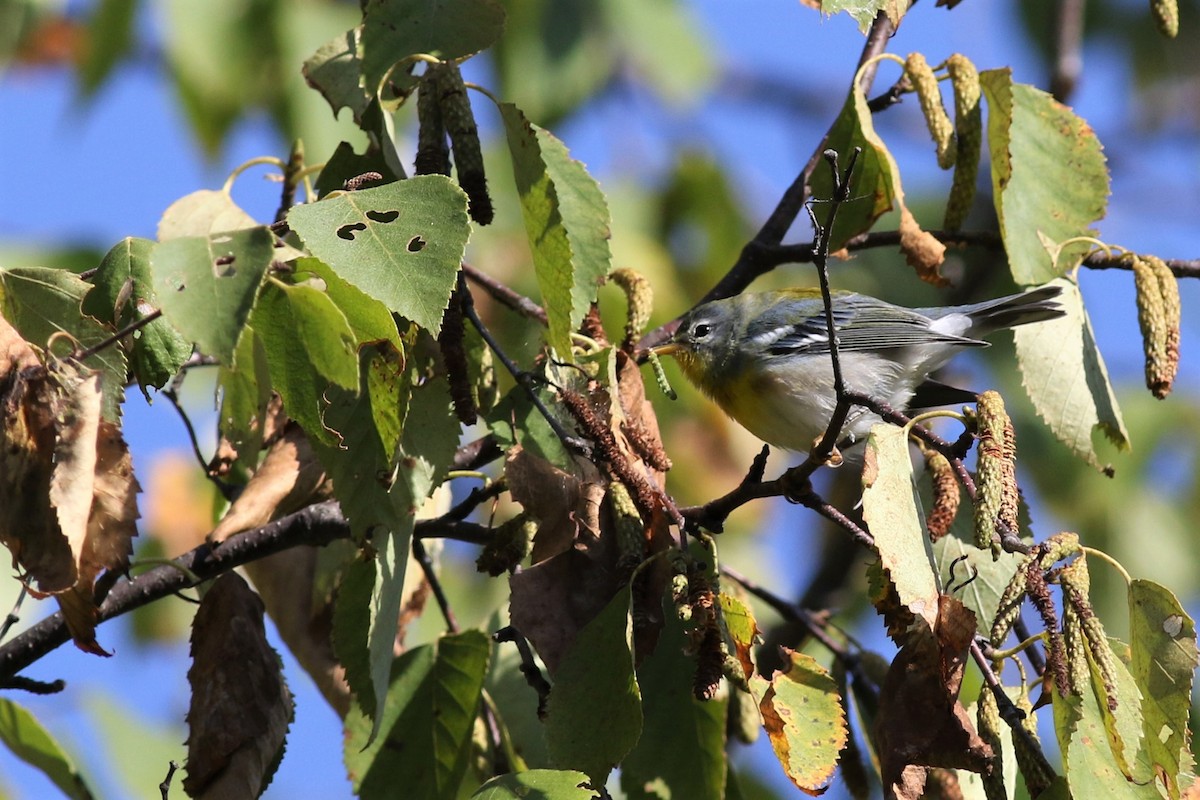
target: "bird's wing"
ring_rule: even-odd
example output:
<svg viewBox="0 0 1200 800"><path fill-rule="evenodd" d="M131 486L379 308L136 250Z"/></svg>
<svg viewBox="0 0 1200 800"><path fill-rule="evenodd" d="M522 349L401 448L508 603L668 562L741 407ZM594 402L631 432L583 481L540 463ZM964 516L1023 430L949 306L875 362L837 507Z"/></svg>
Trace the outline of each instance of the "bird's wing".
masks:
<svg viewBox="0 0 1200 800"><path fill-rule="evenodd" d="M861 295L842 295L834 311L834 320L840 351L867 351L925 345L936 342L966 346L984 346L984 342L936 332L930 328L931 320L918 312L889 304ZM785 320L787 308L766 312L751 325L750 335L772 355L818 354L828 352L829 348L825 316L822 312L798 322Z"/></svg>

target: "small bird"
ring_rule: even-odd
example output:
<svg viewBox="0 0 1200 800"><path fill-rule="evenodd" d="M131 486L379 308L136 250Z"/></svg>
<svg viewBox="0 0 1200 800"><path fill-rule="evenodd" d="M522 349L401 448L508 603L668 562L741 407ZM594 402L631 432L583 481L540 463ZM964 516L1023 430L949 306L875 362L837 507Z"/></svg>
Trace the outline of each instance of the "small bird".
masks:
<svg viewBox="0 0 1200 800"><path fill-rule="evenodd" d="M748 293L703 304L684 315L672 340L654 349L656 354L675 356L687 377L735 420L766 443L795 451L808 452L824 433L837 403L824 305L817 289L789 289L780 291ZM1065 313L1057 300L1061 287L1050 285L973 305L909 309L857 293L835 292L831 302L843 379L848 390L875 398L897 410L970 401L974 395L927 380L929 375L963 349L988 346L981 338L999 330L1062 317ZM851 443L863 439L880 417L864 409L854 408L841 434Z"/></svg>

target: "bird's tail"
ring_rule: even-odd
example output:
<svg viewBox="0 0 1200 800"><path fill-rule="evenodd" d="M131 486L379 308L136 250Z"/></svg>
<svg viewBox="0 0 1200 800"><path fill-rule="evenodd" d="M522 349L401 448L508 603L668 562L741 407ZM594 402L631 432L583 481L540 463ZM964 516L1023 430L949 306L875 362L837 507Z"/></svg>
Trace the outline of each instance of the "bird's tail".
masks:
<svg viewBox="0 0 1200 800"><path fill-rule="evenodd" d="M1051 284L1026 292L983 302L961 309L971 320L972 325L968 336L983 337L993 332L1031 323L1061 318L1066 313L1058 299L1062 292L1062 286Z"/></svg>

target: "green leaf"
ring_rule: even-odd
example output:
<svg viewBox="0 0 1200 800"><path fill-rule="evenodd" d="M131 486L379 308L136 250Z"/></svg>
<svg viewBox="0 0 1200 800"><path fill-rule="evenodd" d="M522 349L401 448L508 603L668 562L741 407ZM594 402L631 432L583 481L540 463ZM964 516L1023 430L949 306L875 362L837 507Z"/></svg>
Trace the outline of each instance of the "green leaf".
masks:
<svg viewBox="0 0 1200 800"><path fill-rule="evenodd" d="M368 610L376 578L376 560L360 553L345 569L339 582L334 606L331 639L338 663L345 668L346 680L353 692L361 710L369 714L376 709L376 698L371 680L369 655L367 647L370 620Z"/></svg>
<svg viewBox="0 0 1200 800"><path fill-rule="evenodd" d="M937 615L939 591L933 567L932 553L917 506L912 479L912 468L905 430L895 426L881 424L873 426L868 440L863 475L863 515L875 540L881 566L895 588L900 603L915 615L923 617L933 626Z"/></svg>
<svg viewBox="0 0 1200 800"><path fill-rule="evenodd" d="M157 230L157 238L161 241L185 237L206 236L212 234L258 227L259 223L235 203L228 192L215 190L197 190L173 202L161 216Z"/></svg>
<svg viewBox="0 0 1200 800"><path fill-rule="evenodd" d="M364 293L338 275L326 263L314 258L302 258L295 261L296 279L300 280L312 275L324 284L324 292L343 314L358 344L387 341L393 344L399 350L402 346L395 321L387 307L377 300Z"/></svg>
<svg viewBox="0 0 1200 800"><path fill-rule="evenodd" d="M359 56L362 34L362 26L358 26L339 35L323 45L303 63L302 72L307 82L323 96L331 106L335 119L342 108L350 108L355 124L360 124L370 100L370 94L363 88L361 78L362 63Z"/></svg>
<svg viewBox="0 0 1200 800"><path fill-rule="evenodd" d="M83 48L84 59L79 66L80 88L85 97L92 97L118 64L130 51L134 40L134 25L140 0L100 0L88 21L87 46Z"/></svg>
<svg viewBox="0 0 1200 800"><path fill-rule="evenodd" d="M1139 783L1128 781L1110 747L1103 746L1110 740L1105 728L1105 713L1090 683L1081 688L1081 695L1063 697L1054 692L1053 709L1056 734L1071 795L1076 798L1130 798L1150 800L1161 797L1153 781ZM1136 705L1138 699L1134 696L1122 698L1122 703Z"/></svg>
<svg viewBox="0 0 1200 800"><path fill-rule="evenodd" d="M1060 243L1072 237L1095 235L1089 225L1105 215L1110 182L1101 145L1089 125L1050 95L1034 87L1013 83L1010 68L983 71L979 77L988 103L988 144L991 156L993 195L1002 235L1014 280L1021 285L1042 284L1074 268L1093 245L1084 241L1066 246L1056 262L1045 242Z"/></svg>
<svg viewBox="0 0 1200 800"><path fill-rule="evenodd" d="M70 798L89 800L93 795L72 760L52 736L27 709L6 698L0 698L0 738L13 755L46 775L63 794Z"/></svg>
<svg viewBox="0 0 1200 800"><path fill-rule="evenodd" d="M581 772L566 770L535 769L495 777L485 783L471 796L472 800L592 800L596 795L592 789L586 788L588 777Z"/></svg>
<svg viewBox="0 0 1200 800"><path fill-rule="evenodd" d="M354 390L358 384L358 359L355 336L342 312L324 292L307 285L290 286L270 279L260 291L250 322L263 344L272 386L281 395L285 411L313 438L328 438L331 434L324 426L321 415L325 393L331 384Z"/></svg>
<svg viewBox="0 0 1200 800"><path fill-rule="evenodd" d="M436 335L455 283L470 229L466 212L466 196L445 176L419 176L380 187L340 194L315 203L293 207L287 219L312 252L345 279L392 310Z"/></svg>
<svg viewBox="0 0 1200 800"><path fill-rule="evenodd" d="M788 662L783 671L776 671L769 681L757 675L750 676L750 691L758 703L769 739L777 757L788 776L797 787L809 794L820 794L827 785L836 767L838 756L848 738L848 727L835 682L828 672L810 656L781 648Z"/></svg>
<svg viewBox="0 0 1200 800"><path fill-rule="evenodd" d="M155 243L146 239L127 237L107 253L91 279L93 286L82 302L82 312L121 329L141 319L158 308L159 303L151 282L150 255ZM134 374L147 397L149 387L159 389L172 379L193 351L192 344L165 319L161 317L142 327L124 342L131 351Z"/></svg>
<svg viewBox="0 0 1200 800"><path fill-rule="evenodd" d="M381 722L398 621L404 578L417 509L444 478L458 445L459 425L450 410L449 394L442 383L431 381L413 390L411 373L406 372L389 386L387 394L373 394L367 378L374 345L363 350L364 365L361 390L357 395L345 390L330 390L331 402L325 416L326 427L340 433L340 444L329 446L315 441L314 449L334 481L334 491L357 539L369 538L376 552L377 574L369 600L369 630L367 638L372 692L377 704L372 717ZM400 406L409 403L398 450L386 450L381 440L374 407ZM361 696L366 691L351 685Z"/></svg>
<svg viewBox="0 0 1200 800"><path fill-rule="evenodd" d="M223 364L230 364L239 337L248 319L261 281L274 256L274 236L265 226L243 230L167 240L157 245L151 254L153 284L165 316L185 336L196 342L203 352L216 358Z"/></svg>
<svg viewBox="0 0 1200 800"><path fill-rule="evenodd" d="M335 191L344 191L346 181L369 172L378 172L382 177L381 184L388 184L404 178L402 170L398 173L393 169L391 157L395 149L390 143L384 145L389 149L387 154L379 147L369 144L362 154L357 153L352 145L343 141L338 145L333 154L326 162L317 179L314 186L319 197L323 197Z"/></svg>
<svg viewBox="0 0 1200 800"><path fill-rule="evenodd" d="M515 386L504 395L487 416L488 427L503 449L507 450L518 444L535 455L566 471L574 471L573 458L559 439L541 412L536 409L523 386ZM542 387L535 387L534 391L554 415L559 402L552 392ZM573 430L573 421L567 421L564 414L556 417L568 431Z"/></svg>
<svg viewBox="0 0 1200 800"><path fill-rule="evenodd" d="M840 207L831 233L830 251L838 249L850 238L871 228L879 217L903 201L897 166L889 151L875 131L865 95L860 89L852 88L840 112L820 146L821 151L833 148L839 155L839 169L844 172L855 147L862 148L852 178L851 198ZM810 177L810 196L816 200L827 200L833 196L832 172L822 159ZM823 220L822 205L815 209L819 219Z"/></svg>
<svg viewBox="0 0 1200 800"><path fill-rule="evenodd" d="M395 660L388 683L386 699L379 720L380 736L373 737L371 720L358 708L352 708L346 718L345 763L357 795L366 798L394 797L399 789L406 798L434 800L453 798L466 770L470 742L490 654L490 643L483 631L471 630L441 637L435 644L416 647Z"/></svg>
<svg viewBox="0 0 1200 800"><path fill-rule="evenodd" d="M272 390L266 355L261 339L251 327L247 326L238 341L231 364L221 365L218 371L217 385L221 400L218 424L221 435L237 450L237 461L246 469L254 469L263 439L263 427Z"/></svg>
<svg viewBox="0 0 1200 800"><path fill-rule="evenodd" d="M56 334L65 333L82 349L98 344L109 338L112 330L81 312L81 304L90 286L75 275L64 270L35 267L0 270L0 312L27 341L40 348L47 349L48 341ZM126 357L122 348L114 345L105 348L83 361L84 365L100 372L103 395L103 417L111 421L119 420L127 374ZM62 356L67 347L59 341L52 350L56 355Z"/></svg>
<svg viewBox="0 0 1200 800"><path fill-rule="evenodd" d="M894 25L898 25L909 5L908 0L821 0L820 6L823 14L831 15L844 11L857 21L861 33L866 34L876 16L881 12L885 13Z"/></svg>
<svg viewBox="0 0 1200 800"><path fill-rule="evenodd" d="M641 698L633 662L629 587L623 587L596 617L583 628L559 665L547 705L546 734L552 764L561 768L578 769L589 776L594 786L603 785L609 774L634 747L642 731L643 720ZM603 724L597 724L597 712L603 708Z"/></svg>
<svg viewBox="0 0 1200 800"><path fill-rule="evenodd" d="M994 558L991 550L981 550L953 533L941 538L932 546L936 573L941 587L955 586L954 596L974 613L982 635L987 635L996 616L999 600L1010 580L1015 574L1021 559L1020 554L1004 552ZM959 516L971 520L970 510L962 509Z"/></svg>
<svg viewBox="0 0 1200 800"><path fill-rule="evenodd" d="M550 133L532 124L516 106L506 103L499 106L505 127L529 242L548 320L548 342L563 359L570 354L570 334L579 324L597 293L599 280L610 271L611 260L609 245L611 220L606 201L596 182L581 163L571 158L565 146Z"/></svg>
<svg viewBox="0 0 1200 800"><path fill-rule="evenodd" d="M1193 677L1198 663L1195 626L1173 593L1160 585L1144 579L1130 582L1128 593L1130 616L1131 655L1130 672L1143 698L1141 709L1144 723L1144 748L1169 796L1176 800L1180 795L1179 777L1188 758L1188 745L1191 737L1188 729Z"/></svg>
<svg viewBox="0 0 1200 800"><path fill-rule="evenodd" d="M1066 314L1061 318L1014 329L1014 338L1022 382L1035 408L1057 438L1093 467L1107 471L1112 469L1102 465L1093 444L1093 433L1098 429L1122 451L1130 448L1129 437L1085 308L1077 285L1069 279L1061 279L1057 282L1064 290L1058 302Z"/></svg>
<svg viewBox="0 0 1200 800"><path fill-rule="evenodd" d="M728 703L727 699L702 701L693 696L692 684L696 667L695 658L684 654L689 639L678 614L667 612L665 626L653 653L644 659L636 673L643 698L644 726L636 747L621 762L621 786L630 800L661 797L663 788L672 797L684 797L694 800L723 800L726 785L725 722Z"/></svg>
<svg viewBox="0 0 1200 800"><path fill-rule="evenodd" d="M505 15L503 7L493 0L370 0L365 4L361 49L363 81L368 92L376 95L385 76L403 93L417 82L403 66L392 67L412 55L428 54L446 61L459 60L485 49L498 39L504 28Z"/></svg>

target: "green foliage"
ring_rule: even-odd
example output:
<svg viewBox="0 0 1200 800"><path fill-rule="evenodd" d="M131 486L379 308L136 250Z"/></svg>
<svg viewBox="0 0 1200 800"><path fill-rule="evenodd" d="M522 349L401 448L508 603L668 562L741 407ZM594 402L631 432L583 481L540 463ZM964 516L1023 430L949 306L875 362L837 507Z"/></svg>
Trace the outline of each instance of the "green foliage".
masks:
<svg viewBox="0 0 1200 800"><path fill-rule="evenodd" d="M532 770L495 777L490 780L471 796L474 800L521 800L525 798L532 800L591 800L595 795L591 789L585 787L587 776L577 771L561 770Z"/></svg>
<svg viewBox="0 0 1200 800"><path fill-rule="evenodd" d="M443 636L435 643L412 649L396 660L385 685L388 700L380 706L386 709L375 723L358 709L352 709L346 720L345 761L357 795L366 798L393 797L397 787L403 787L406 798L452 798L466 770L469 745L489 656L489 641L480 631L468 631L461 634Z"/></svg>
<svg viewBox="0 0 1200 800"><path fill-rule="evenodd" d="M643 731L643 713L640 691L633 664L630 610L630 589L620 591L591 622L581 630L556 673L556 689L551 693L546 716L546 733L551 763L558 768L576 769L588 775L593 786L603 785L609 774L633 748ZM604 709L604 725L594 724L598 709Z"/></svg>
<svg viewBox="0 0 1200 800"><path fill-rule="evenodd" d="M1041 284L1058 277L1077 264L1091 247L1086 243L1063 244L1074 237L1095 235L1089 225L1104 216L1109 192L1109 176L1099 142L1087 123L1047 94L1031 86L1013 83L1009 69L982 71L980 78L988 106L988 144L992 161L993 195L1012 275L1019 284ZM1052 248L1062 244L1061 253Z"/></svg>
<svg viewBox="0 0 1200 800"><path fill-rule="evenodd" d="M436 335L440 328L442 315L453 289L469 231L466 215L466 196L443 176L423 176L374 188L337 195L318 203L294 207L287 217L290 225L304 240L311 252L361 291L383 303L390 310L405 317Z"/></svg>
<svg viewBox="0 0 1200 800"><path fill-rule="evenodd" d="M576 328L596 294L598 281L608 273L611 260L608 243L610 219L607 204L596 182L579 162L571 159L565 146L551 134L531 123L517 107L511 104L502 104L500 108L504 122L526 229L549 323L547 341L554 350L564 357L571 352L570 332Z"/></svg>
<svg viewBox="0 0 1200 800"><path fill-rule="evenodd" d="M256 299L259 287L274 255L274 238L266 227L257 227L203 236L186 236L167 240L155 247L150 254L154 290L158 296L165 316L183 335L196 342L202 351L229 363Z"/></svg>
<svg viewBox="0 0 1200 800"><path fill-rule="evenodd" d="M1121 450L1129 450L1129 437L1085 308L1077 286L1072 280L1059 280L1064 290L1060 303L1067 315L1059 319L1014 330L1018 361L1024 386L1039 414L1057 437L1088 463L1099 469L1108 469L1101 462L1093 444L1093 434L1098 430Z"/></svg>
<svg viewBox="0 0 1200 800"><path fill-rule="evenodd" d="M0 739L13 755L45 774L66 796L75 800L88 800L94 796L71 759L49 732L23 707L6 698L0 700Z"/></svg>
<svg viewBox="0 0 1200 800"><path fill-rule="evenodd" d="M155 244L150 240L128 237L113 247L104 258L91 280L93 287L84 298L81 308L83 313L119 329L124 328L140 320L160 307L157 296L151 284L150 256ZM136 338L127 343L134 373L145 394L150 388L161 389L179 370L192 352L192 344L165 319L159 318L143 326Z"/></svg>

